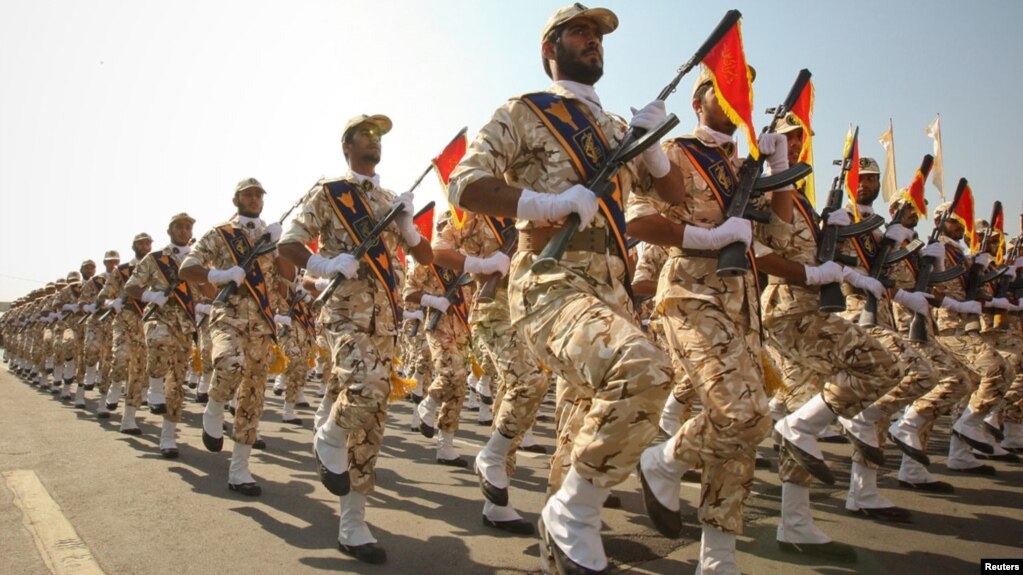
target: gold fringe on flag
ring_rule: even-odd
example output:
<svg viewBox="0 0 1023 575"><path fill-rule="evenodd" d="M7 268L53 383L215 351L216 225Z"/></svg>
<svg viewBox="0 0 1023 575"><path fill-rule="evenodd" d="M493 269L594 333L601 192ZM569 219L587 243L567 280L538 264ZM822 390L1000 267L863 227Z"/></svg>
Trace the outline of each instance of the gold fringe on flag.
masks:
<svg viewBox="0 0 1023 575"><path fill-rule="evenodd" d="M193 373L198 374L202 373L202 360L200 350L196 347L193 346L192 351L191 361L192 369Z"/></svg>
<svg viewBox="0 0 1023 575"><path fill-rule="evenodd" d="M417 385L417 381L414 379L400 377L396 369L392 368L390 375L391 390L387 402L392 403L404 399Z"/></svg>
<svg viewBox="0 0 1023 575"><path fill-rule="evenodd" d="M317 349L315 345L310 349L307 360L308 367L311 369L315 368L317 355Z"/></svg>
<svg viewBox="0 0 1023 575"><path fill-rule="evenodd" d="M280 347L281 346L275 344L272 348L272 351L274 358L269 369L269 375L278 375L284 372L288 365L289 360Z"/></svg>
<svg viewBox="0 0 1023 575"><path fill-rule="evenodd" d="M481 377L485 374L485 370L482 367L477 361L474 355L470 355L471 371L473 376L477 378Z"/></svg>
<svg viewBox="0 0 1023 575"><path fill-rule="evenodd" d="M765 351L761 350L761 361L764 373L765 385L765 390L768 397L772 397L778 391L787 388L772 360L770 358Z"/></svg>

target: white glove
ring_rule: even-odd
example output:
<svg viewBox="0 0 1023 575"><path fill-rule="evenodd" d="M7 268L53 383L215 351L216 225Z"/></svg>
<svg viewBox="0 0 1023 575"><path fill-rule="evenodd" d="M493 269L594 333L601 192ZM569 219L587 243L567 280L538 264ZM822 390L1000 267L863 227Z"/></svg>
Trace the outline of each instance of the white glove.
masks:
<svg viewBox="0 0 1023 575"><path fill-rule="evenodd" d="M502 277L508 274L510 263L510 257L499 251L485 258L481 258L470 256L466 257L463 268L466 273L474 273L487 275L496 273L500 273Z"/></svg>
<svg viewBox="0 0 1023 575"><path fill-rule="evenodd" d="M244 270L239 266L236 265L224 270L218 269L211 269L208 273L208 282L214 285L224 285L233 282L236 286L240 286L244 283L246 275Z"/></svg>
<svg viewBox="0 0 1023 575"><path fill-rule="evenodd" d="M902 245L906 242L912 240L914 232L901 224L895 223L896 224L889 225L884 234L884 237L892 239L897 247Z"/></svg>
<svg viewBox="0 0 1023 575"><path fill-rule="evenodd" d="M449 309L451 302L444 297L425 294L421 296L421 304L444 313Z"/></svg>
<svg viewBox="0 0 1023 575"><path fill-rule="evenodd" d="M854 287L871 293L874 297L879 299L883 297L885 289L881 282L874 278L864 274L851 267L846 267L843 272L843 281Z"/></svg>
<svg viewBox="0 0 1023 575"><path fill-rule="evenodd" d="M686 225L683 234L682 247L687 249L716 251L727 245L737 242L742 242L747 248L752 242L752 223L744 218L730 217L717 227L708 229L698 227L694 225Z"/></svg>
<svg viewBox="0 0 1023 575"><path fill-rule="evenodd" d="M113 309L115 312L120 313L122 309L124 304L121 299L114 299L104 302L104 307Z"/></svg>
<svg viewBox="0 0 1023 575"><path fill-rule="evenodd" d="M985 252L985 253L978 254L975 258L973 263L982 267L986 269L991 262L992 258L990 254Z"/></svg>
<svg viewBox="0 0 1023 575"><path fill-rule="evenodd" d="M312 295L304 287L301 282L297 282L294 287L296 295L301 294L300 302L308 302L312 300Z"/></svg>
<svg viewBox="0 0 1023 575"><path fill-rule="evenodd" d="M315 280L314 285L315 290L319 292L323 292L328 286L330 282L330 280L326 278L319 278Z"/></svg>
<svg viewBox="0 0 1023 575"><path fill-rule="evenodd" d="M559 194L538 193L527 189L522 190L517 206L516 218L534 221L548 225L552 222L563 219L573 212L578 214L580 218L579 230L585 229L592 221L596 215L598 208L598 201L596 196L591 190L580 184L576 184Z"/></svg>
<svg viewBox="0 0 1023 575"><path fill-rule="evenodd" d="M341 253L331 258L326 258L318 254L314 254L309 257L306 266L307 271L311 274L323 278L329 278L339 273L350 279L356 277L359 266L358 261L351 255L347 253Z"/></svg>
<svg viewBox="0 0 1023 575"><path fill-rule="evenodd" d="M945 296L942 301L940 307L944 308L957 313L964 314L979 314L983 311L980 302L972 301L961 302L948 296Z"/></svg>
<svg viewBox="0 0 1023 575"><path fill-rule="evenodd" d="M417 320L421 322L424 321L424 315L422 311L418 309L413 311L405 310L403 312L403 320Z"/></svg>
<svg viewBox="0 0 1023 575"><path fill-rule="evenodd" d="M283 231L281 224L277 222L273 222L267 226L265 232L270 235L270 242L275 244L279 241Z"/></svg>
<svg viewBox="0 0 1023 575"><path fill-rule="evenodd" d="M765 133L759 137L758 146L761 152L764 156L768 166L767 175L777 174L789 168L788 151L788 140L783 134Z"/></svg>
<svg viewBox="0 0 1023 575"><path fill-rule="evenodd" d="M944 245L940 242L933 242L921 249L920 253L921 257L930 257L934 258L933 270L938 271L944 271L945 267L945 257L946 253Z"/></svg>
<svg viewBox="0 0 1023 575"><path fill-rule="evenodd" d="M275 313L274 320L277 324L289 326L289 328L292 324L292 318L286 315L276 314Z"/></svg>
<svg viewBox="0 0 1023 575"><path fill-rule="evenodd" d="M902 289L899 289L893 298L895 302L912 311L918 314L925 315L929 314L930 306L929 299L934 298L931 294L923 292L909 292Z"/></svg>
<svg viewBox="0 0 1023 575"><path fill-rule="evenodd" d="M64 304L62 307L63 310L66 311L73 313L78 311L80 309L79 308L78 304Z"/></svg>
<svg viewBox="0 0 1023 575"><path fill-rule="evenodd" d="M816 266L804 266L804 270L806 277L806 286L824 285L843 281L843 270L842 266L832 261Z"/></svg>
<svg viewBox="0 0 1023 575"><path fill-rule="evenodd" d="M661 124L666 118L665 104L663 100L654 100L639 110L632 108L633 117L630 123L630 127L649 131ZM650 174L655 178L664 177L670 170L670 163L662 146L658 143L650 146L643 151L642 156Z"/></svg>
<svg viewBox="0 0 1023 575"><path fill-rule="evenodd" d="M164 305L169 301L169 296L161 292L157 291L145 290L142 295L141 300L147 303L152 303L159 307Z"/></svg>
<svg viewBox="0 0 1023 575"><path fill-rule="evenodd" d="M826 225L847 226L851 224L851 220L848 213L843 209L839 209L828 213L826 220Z"/></svg>
<svg viewBox="0 0 1023 575"><path fill-rule="evenodd" d="M85 313L90 314L94 313L96 310L96 304L95 304L89 303L91 304L85 304L82 308L82 309Z"/></svg>
<svg viewBox="0 0 1023 575"><path fill-rule="evenodd" d="M194 306L197 314L207 315L207 316L211 314L212 308L211 304L198 303Z"/></svg>
<svg viewBox="0 0 1023 575"><path fill-rule="evenodd" d="M991 308L1007 310L1013 310L1015 306L1006 298L996 297L987 302L987 307Z"/></svg>
<svg viewBox="0 0 1023 575"><path fill-rule="evenodd" d="M404 241L409 247L413 247L419 243L422 239L418 229L415 225L413 220L414 216L414 206L412 192L406 192L397 196L391 206L392 209L399 204L404 204L404 210L397 217L395 222Z"/></svg>

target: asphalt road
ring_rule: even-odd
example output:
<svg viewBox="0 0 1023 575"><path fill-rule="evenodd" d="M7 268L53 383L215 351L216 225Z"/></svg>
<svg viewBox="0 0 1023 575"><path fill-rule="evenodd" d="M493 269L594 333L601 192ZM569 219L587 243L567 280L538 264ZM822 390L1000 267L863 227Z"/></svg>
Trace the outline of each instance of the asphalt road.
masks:
<svg viewBox="0 0 1023 575"><path fill-rule="evenodd" d="M215 454L204 451L199 435L201 406L189 402L179 436L181 459L168 461L158 455L159 419L147 413L141 418L144 435L134 438L117 433L120 409L107 422L94 418L95 392L88 401L90 412L72 408L0 369L0 474L0 574L89 573L71 558L50 568L43 558L72 552L91 557L106 574L306 574L339 573L453 575L538 573L537 539L506 535L481 524L482 496L473 472L435 464L433 442L409 431L410 403L394 403L366 519L390 556L386 566L363 565L336 551L337 501L318 481L311 454L312 410L302 410L303 427L280 424L281 399L267 392L267 408L261 428L268 449L254 452L251 468L263 487L263 495L253 500L228 491L226 484L229 450ZM998 477L963 476L944 469L948 421L940 421L932 448L932 473L956 486L954 496L930 496L898 489L895 479L896 450L888 449L889 463L878 481L890 499L914 511L914 525L887 524L848 515L843 508L851 448L847 445L824 445L840 483L834 487L813 489L816 522L835 539L858 546L860 563L844 565L797 558L779 552L774 539L781 492L776 471L758 470L747 512L747 527L738 544L740 567L747 573L978 573L981 558L1023 558L1023 464L997 463ZM694 518L699 485L683 483L687 529L678 541L658 536L644 515L638 480L634 476L615 489L624 507L603 512L605 545L615 572L644 574L693 573L698 550L699 529ZM80 540L55 534L50 542L37 539L56 518L25 514L12 486L15 473L31 471ZM521 453L520 468L513 481L512 503L533 522L542 504L547 467L546 456ZM475 424L475 413L466 413L455 445L470 459L486 439L487 429ZM540 411L549 418L537 426L538 439L549 448L552 444L551 402ZM776 464L776 456L765 441L760 452Z"/></svg>

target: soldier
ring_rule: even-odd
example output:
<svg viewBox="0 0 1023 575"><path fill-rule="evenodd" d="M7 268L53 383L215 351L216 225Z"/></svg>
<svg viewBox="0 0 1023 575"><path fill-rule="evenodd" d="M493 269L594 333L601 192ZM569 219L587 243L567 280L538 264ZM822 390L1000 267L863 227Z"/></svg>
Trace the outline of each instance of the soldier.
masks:
<svg viewBox="0 0 1023 575"><path fill-rule="evenodd" d="M159 445L160 453L164 458L175 459L179 454L176 441L176 426L181 419L184 394L184 384L195 329L193 287L178 275L179 266L189 252L194 218L180 212L171 218L167 232L171 241L165 248L148 254L139 262L125 286L128 295L149 305L146 309L153 315L143 325L147 350L147 372L149 379L148 403L152 414L164 415Z"/></svg>
<svg viewBox="0 0 1023 575"><path fill-rule="evenodd" d="M103 300L100 295L106 282L115 271L120 262L118 251L110 250L104 254L104 272L94 275L83 287L79 304L87 316L83 354L83 362L85 366L84 391L90 390L98 383L101 396L97 406L105 405L105 397L109 390L110 384L109 375L111 359L112 331L112 321L99 321Z"/></svg>
<svg viewBox="0 0 1023 575"><path fill-rule="evenodd" d="M282 414L282 422L294 425L302 425L303 421L293 412L299 402L304 402L307 408L303 391L309 369L309 361L316 335L316 322L309 304L313 297L302 287L300 282L296 282L295 287L288 292L289 307L281 312L276 318L281 346L289 361L285 371L278 376L274 386L274 393L278 395L278 385L282 385L281 391L284 395Z"/></svg>
<svg viewBox="0 0 1023 575"><path fill-rule="evenodd" d="M63 388L60 394L61 399L68 400L72 398L71 387L75 380L78 357L78 343L81 339L77 323L80 309L78 303L82 287L82 275L80 271L71 271L66 278L66 284L56 295L54 304L57 314L54 324L54 351L57 362L63 366L62 375ZM82 264L81 269L88 269L87 261ZM84 406L84 398L80 405Z"/></svg>
<svg viewBox="0 0 1023 575"><path fill-rule="evenodd" d="M249 471L248 462L263 409L266 377L274 356L272 348L277 339L275 316L285 306L282 299L295 272L288 264L280 265L276 249L260 255L246 269L240 265L260 243L262 235L268 235L268 244L276 244L283 230L279 223L266 224L260 217L264 203L265 190L256 178L245 178L236 185L232 202L237 209L238 218L219 225L201 237L181 263L180 278L199 286L210 285L221 288L233 283L236 289L224 302L215 302L209 316L212 345L213 379L203 417L203 443L209 451L218 452L223 448L223 424L225 404L237 394L238 399L232 431L234 441L228 477L228 489L249 496L259 496L262 490Z"/></svg>
<svg viewBox="0 0 1023 575"><path fill-rule="evenodd" d="M365 502L374 487L374 470L382 439L393 367L396 333L401 320L401 264L393 253L400 243L420 264L432 262L432 252L413 222L414 208L411 194L397 195L381 186L375 169L381 158L381 137L393 127L390 119L382 115L359 115L348 121L342 135L342 149L351 171L343 178L320 181L311 189L280 243L281 254L312 277L332 278L341 273L344 279L323 306L319 318L329 344L340 391L329 415L314 437L313 448L321 480L331 493L340 497L339 550L369 564L386 562L386 552L377 543L365 521ZM404 211L376 238L364 238L372 225L400 203ZM364 259L356 260L350 253L365 240L372 243ZM313 255L305 244L317 239L321 250Z"/></svg>
<svg viewBox="0 0 1023 575"><path fill-rule="evenodd" d="M673 377L667 356L645 337L631 311L624 224L623 203L634 189L635 173L632 165L618 173L621 194L602 204L584 184L605 158L625 134L627 123L603 110L593 86L603 73L603 36L617 28L618 18L609 9L590 9L577 3L558 10L543 28L540 47L544 69L555 83L546 91L517 97L500 107L481 131L452 175L448 193L451 204L483 215L518 218L519 244L510 268L509 301L511 322L538 359L566 381L572 396L585 396L591 408L571 411L575 420L563 428L579 432L559 445L552 467L552 474L569 455L572 467L543 509L538 525L541 539L541 564L547 572L601 572L608 566L600 536L600 510L612 487L625 479L656 432L656 419ZM570 213L578 214L582 223L554 273L534 274L529 269L540 251ZM670 164L658 145L645 152L659 191L670 194ZM653 102L635 115L632 125L649 130L665 118L663 102Z"/></svg>
<svg viewBox="0 0 1023 575"><path fill-rule="evenodd" d="M110 385L106 398L97 406L97 418L109 418L109 412L116 408L121 391L121 386L125 386L125 408L120 425L120 432L131 435L141 435L136 419L136 411L142 404L142 393L145 380L147 352L141 319L145 303L130 296L123 288L139 263L150 251L153 239L146 233L139 233L134 236L132 244L133 259L126 263L118 265L115 273L110 274L100 294L104 301L103 306L115 314L112 329Z"/></svg>

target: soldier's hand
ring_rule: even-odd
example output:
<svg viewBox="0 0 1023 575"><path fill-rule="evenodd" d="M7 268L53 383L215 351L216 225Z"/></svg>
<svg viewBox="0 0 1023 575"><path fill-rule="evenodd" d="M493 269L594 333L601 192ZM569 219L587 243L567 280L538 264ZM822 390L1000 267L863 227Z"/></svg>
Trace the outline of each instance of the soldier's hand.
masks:
<svg viewBox="0 0 1023 575"><path fill-rule="evenodd" d="M148 303L151 303L159 307L165 305L169 299L168 295L158 291L147 290L142 293L141 301Z"/></svg>
<svg viewBox="0 0 1023 575"><path fill-rule="evenodd" d="M893 298L895 302L918 314L927 315L930 310L930 300L934 297L929 294L922 292L908 292L900 288Z"/></svg>
<svg viewBox="0 0 1023 575"><path fill-rule="evenodd" d="M199 303L195 305L195 310L197 314L201 314L207 316L211 315L212 308L212 304Z"/></svg>
<svg viewBox="0 0 1023 575"><path fill-rule="evenodd" d="M987 307L990 308L1001 309L1010 311L1015 309L1011 302L1006 298L1000 297L996 297L987 302Z"/></svg>
<svg viewBox="0 0 1023 575"><path fill-rule="evenodd" d="M982 311L982 306L980 302L974 301L969 301L961 302L949 296L943 296L940 307L962 314L980 314Z"/></svg>
<svg viewBox="0 0 1023 575"><path fill-rule="evenodd" d="M314 254L309 257L306 266L308 273L323 278L330 278L337 274L340 274L349 279L356 277L358 273L358 261L351 255L347 253L342 253L330 258L326 258L318 254ZM318 291L322 291L318 287Z"/></svg>
<svg viewBox="0 0 1023 575"><path fill-rule="evenodd" d="M286 315L276 314L274 317L274 321L279 325L292 326L292 318Z"/></svg>
<svg viewBox="0 0 1023 575"><path fill-rule="evenodd" d="M883 295L885 291L884 286L876 279L862 273L851 267L846 267L843 272L843 280L850 285L856 288L869 292L876 298L880 299Z"/></svg>
<svg viewBox="0 0 1023 575"><path fill-rule="evenodd" d="M85 304L82 308L82 309L85 313L90 314L94 313L96 310L96 306L97 305L89 303L91 304Z"/></svg>
<svg viewBox="0 0 1023 575"><path fill-rule="evenodd" d="M426 294L421 296L421 303L426 306L437 310L442 313L445 313L450 307L451 303L448 299L443 297Z"/></svg>
<svg viewBox="0 0 1023 575"><path fill-rule="evenodd" d="M497 273L499 273L502 277L508 274L510 263L509 256L499 251L485 258L481 258L470 256L466 257L463 269L468 273L475 273L487 275Z"/></svg>
<svg viewBox="0 0 1023 575"><path fill-rule="evenodd" d="M119 314L123 307L124 303L121 299L111 299L113 300L108 300L104 303L104 307L112 309Z"/></svg>
<svg viewBox="0 0 1023 575"><path fill-rule="evenodd" d="M236 265L224 270L216 269L209 270L208 275L208 282L217 286L235 282L235 286L240 286L244 283L246 274L242 268Z"/></svg>
<svg viewBox="0 0 1023 575"><path fill-rule="evenodd" d="M63 310L66 311L73 313L78 312L79 308L78 304L64 304L62 307Z"/></svg>
<svg viewBox="0 0 1023 575"><path fill-rule="evenodd" d="M684 249L717 251L730 244L740 242L747 247L752 243L752 223L745 218L730 217L717 227L708 229L689 224L684 228L682 245Z"/></svg>
<svg viewBox="0 0 1023 575"><path fill-rule="evenodd" d="M992 256L988 253L981 253L976 256L974 260L974 264L978 265L986 269L992 260Z"/></svg>
<svg viewBox="0 0 1023 575"><path fill-rule="evenodd" d="M412 248L421 241L421 236L418 229L414 223L414 208L412 192L406 192L397 196L392 204L392 209L400 204L404 206L403 210L397 217L395 222L404 241Z"/></svg>
<svg viewBox="0 0 1023 575"><path fill-rule="evenodd" d="M424 315L422 311L418 309L411 311L407 310L403 310L403 320L417 320L421 322L424 321Z"/></svg>
<svg viewBox="0 0 1023 575"><path fill-rule="evenodd" d="M913 231L898 223L888 226L885 232L884 237L891 239L895 244L896 247L902 246L905 243L912 240L914 233Z"/></svg>
<svg viewBox="0 0 1023 575"><path fill-rule="evenodd" d="M295 286L295 291L296 295L301 295L300 302L308 302L312 300L312 294L309 293L302 284L301 282L297 282Z"/></svg>
<svg viewBox="0 0 1023 575"><path fill-rule="evenodd" d="M824 285L834 283L840 283L843 279L843 270L842 266L832 261L816 266L804 266L804 270L806 278L806 285L810 286L819 285Z"/></svg>
<svg viewBox="0 0 1023 575"><path fill-rule="evenodd" d="M767 171L768 175L783 172L789 168L788 151L788 141L785 135L772 133L764 133L759 137L758 146L761 154L765 155L765 160L769 168Z"/></svg>
<svg viewBox="0 0 1023 575"><path fill-rule="evenodd" d="M558 194L538 193L527 189L523 189L517 205L517 218L537 222L544 226L562 219L575 212L580 218L579 230L583 230L593 221L598 209L598 201L596 195L590 190L579 183Z"/></svg>
<svg viewBox="0 0 1023 575"><path fill-rule="evenodd" d="M839 209L829 212L829 213L826 219L826 225L847 226L851 224L851 220L848 213L843 209Z"/></svg>
<svg viewBox="0 0 1023 575"><path fill-rule="evenodd" d="M273 222L267 226L266 231L270 237L270 242L275 244L279 241L283 231L282 226L279 222Z"/></svg>
<svg viewBox="0 0 1023 575"><path fill-rule="evenodd" d="M660 125L667 118L664 100L654 100L641 109L631 108L633 117L629 125L633 128L649 131ZM665 176L670 170L670 162L662 146L658 143L650 146L642 152L642 158L652 176L658 178Z"/></svg>

